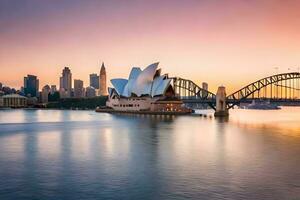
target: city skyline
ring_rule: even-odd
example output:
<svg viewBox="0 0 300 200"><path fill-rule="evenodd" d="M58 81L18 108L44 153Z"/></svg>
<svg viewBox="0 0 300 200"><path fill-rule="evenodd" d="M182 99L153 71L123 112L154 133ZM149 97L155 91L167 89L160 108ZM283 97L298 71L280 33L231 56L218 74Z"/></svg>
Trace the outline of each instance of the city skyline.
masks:
<svg viewBox="0 0 300 200"><path fill-rule="evenodd" d="M103 61L101 67L99 71L99 75L95 73L90 74L90 78L88 86L84 86L84 82L80 79L72 78L72 70L68 67L64 67L59 78L59 85L47 84L43 86L40 86L38 76L31 74L27 74L23 79L23 85L19 87L12 87L1 82L0 83L0 91L2 95L13 94L20 94L21 96L32 97L37 97L41 103L48 103L48 95L55 95L50 99L56 98L59 93L59 98L79 98L90 97L103 96L107 95L106 71L105 66Z"/></svg>
<svg viewBox="0 0 300 200"><path fill-rule="evenodd" d="M72 70L70 67L66 66L64 67L62 67L61 70L60 75L57 76L58 80L53 85L52 81L51 83L46 83L43 85L39 85L39 87L42 87L38 90L42 91L41 90L43 86L49 85L50 86L55 86L59 89L60 88L65 88L60 86L64 85L64 84L62 80L63 76L62 75L66 69L69 70L70 70L71 75L69 78L71 82L70 84L70 88L73 89L73 81L76 80L82 80L85 85L82 86L86 87L93 86L95 80L92 80L91 77L94 78L93 76L97 76L99 82L100 78L100 72L99 75L95 72L93 72L88 75L90 77L87 79L83 79L78 76L78 78L74 77L72 77ZM15 86L6 84L5 82L0 82L1 86L10 87L10 88L18 90L24 88L25 78L28 76L34 76L39 79L39 75L30 73L25 74L27 75L23 75L23 82L21 82L21 85L17 85ZM99 84L98 82L98 87L94 87L95 89L99 89ZM101 69L101 67L98 68ZM84 80L86 80L87 81L83 81ZM100 71L99 69L98 71Z"/></svg>
<svg viewBox="0 0 300 200"><path fill-rule="evenodd" d="M300 199L300 39L300 0L0 0L0 200L20 199L25 200L40 199L44 200L135 199L175 200L180 199L212 199L283 200Z"/></svg>
<svg viewBox="0 0 300 200"><path fill-rule="evenodd" d="M102 61L106 63L108 74L107 80L114 78L126 78L127 71L132 67L146 67L146 63L160 62L162 68L173 76L178 76L195 81L199 85L206 81L209 85L209 90L215 92L219 85L225 85L229 93L254 80L279 72L297 71L300 64L300 59L298 55L300 51L300 41L298 40L300 19L300 2L292 1L247 1L233 0L225 2L209 1L129 1L125 3L120 1L88 1L90 2L64 0L58 4L52 1L42 1L30 0L25 2L5 1L0 2L1 24L6 27L0 33L0 65L1 71L0 82L12 87L21 87L24 75L33 74L39 77L41 86L48 84L59 85L58 77L63 67L67 66L72 69L73 77L84 81L85 87L88 86L89 74L97 72Z"/></svg>

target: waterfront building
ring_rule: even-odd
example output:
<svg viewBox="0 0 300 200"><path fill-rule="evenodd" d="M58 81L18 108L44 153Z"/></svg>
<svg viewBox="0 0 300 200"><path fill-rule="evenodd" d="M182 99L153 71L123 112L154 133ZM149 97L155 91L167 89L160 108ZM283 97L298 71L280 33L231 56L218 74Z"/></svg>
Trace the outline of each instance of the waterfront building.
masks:
<svg viewBox="0 0 300 200"><path fill-rule="evenodd" d="M49 85L45 85L42 89L41 96L41 102L44 103L48 103L48 95L50 94L50 90L51 90Z"/></svg>
<svg viewBox="0 0 300 200"><path fill-rule="evenodd" d="M60 90L63 89L63 90L66 95L66 97L71 97L72 83L72 75L71 70L67 67L65 67L62 72L62 76L60 78Z"/></svg>
<svg viewBox="0 0 300 200"><path fill-rule="evenodd" d="M27 96L36 97L38 96L39 86L39 79L38 81L37 76L33 75L27 75L27 77L24 77L24 94Z"/></svg>
<svg viewBox="0 0 300 200"><path fill-rule="evenodd" d="M66 92L64 88L60 88L59 93L60 98L66 98L70 97L70 93L67 92L67 90Z"/></svg>
<svg viewBox="0 0 300 200"><path fill-rule="evenodd" d="M95 97L96 96L96 92L95 88L94 88L90 86L86 88L86 97L90 97L88 98L92 97Z"/></svg>
<svg viewBox="0 0 300 200"><path fill-rule="evenodd" d="M38 100L37 97L28 97L27 100L27 104L28 106L32 106L32 107L38 104Z"/></svg>
<svg viewBox="0 0 300 200"><path fill-rule="evenodd" d="M51 95L51 90L50 93L48 96L48 102L54 102L59 101L60 97L60 95L59 91L57 91L52 94Z"/></svg>
<svg viewBox="0 0 300 200"><path fill-rule="evenodd" d="M146 68L142 70L136 67L132 68L128 79L124 79L120 78L116 79L112 79L111 82L114 88L108 88L108 100L106 103L107 107L111 108L118 111L139 111L162 112L189 112L190 110L184 107L183 102L175 97L175 93L170 79L167 74L161 75L161 69L157 69L159 63L155 63L150 65Z"/></svg>
<svg viewBox="0 0 300 200"><path fill-rule="evenodd" d="M106 70L104 64L105 63L102 63L100 71L100 82L99 86L100 88L100 93L99 91L100 96L106 96L107 94L107 90L106 75Z"/></svg>
<svg viewBox="0 0 300 200"><path fill-rule="evenodd" d="M56 85L51 85L50 92L52 95L56 92L57 92L57 90Z"/></svg>
<svg viewBox="0 0 300 200"><path fill-rule="evenodd" d="M3 107L17 108L26 107L27 105L27 98L18 94L7 94L9 95L5 95L2 97L2 101Z"/></svg>
<svg viewBox="0 0 300 200"><path fill-rule="evenodd" d="M84 94L83 81L78 79L74 79L74 97L76 98L80 98L84 97Z"/></svg>
<svg viewBox="0 0 300 200"><path fill-rule="evenodd" d="M90 74L90 86L94 88L95 89L99 89L100 79L100 78L97 74L93 73L94 74Z"/></svg>
<svg viewBox="0 0 300 200"><path fill-rule="evenodd" d="M2 83L0 81L0 90L2 90Z"/></svg>

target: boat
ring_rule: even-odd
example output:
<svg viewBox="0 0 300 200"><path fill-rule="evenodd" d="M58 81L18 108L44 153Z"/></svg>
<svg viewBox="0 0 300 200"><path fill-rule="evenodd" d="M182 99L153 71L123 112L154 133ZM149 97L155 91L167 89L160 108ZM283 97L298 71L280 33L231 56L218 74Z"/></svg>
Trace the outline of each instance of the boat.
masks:
<svg viewBox="0 0 300 200"><path fill-rule="evenodd" d="M278 105L274 104L272 104L268 101L257 101L253 100L252 103L244 107L245 109L249 109L264 110L277 110L281 109Z"/></svg>

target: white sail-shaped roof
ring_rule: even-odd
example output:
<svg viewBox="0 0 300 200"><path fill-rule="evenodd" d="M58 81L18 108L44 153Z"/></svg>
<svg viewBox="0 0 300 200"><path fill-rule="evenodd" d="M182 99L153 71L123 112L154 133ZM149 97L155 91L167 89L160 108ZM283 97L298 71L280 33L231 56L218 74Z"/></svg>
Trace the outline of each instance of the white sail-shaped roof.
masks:
<svg viewBox="0 0 300 200"><path fill-rule="evenodd" d="M154 92L154 95L152 96L156 96L165 94L166 91L170 84L171 80L172 79L166 79L162 81L159 86Z"/></svg>
<svg viewBox="0 0 300 200"><path fill-rule="evenodd" d="M132 93L136 94L137 96L146 95L151 93L151 85L153 81L153 79L159 63L153 63L143 70L137 78L132 90Z"/></svg>
<svg viewBox="0 0 300 200"><path fill-rule="evenodd" d="M163 82L163 78L164 80L165 76L160 76L156 77L153 81L151 95L152 97L156 95L155 92L161 85Z"/></svg>
<svg viewBox="0 0 300 200"><path fill-rule="evenodd" d="M122 93L122 96L126 97L130 97L132 93L133 85L134 87L137 78L140 74L142 71L141 69L137 67L133 67L130 73L127 85L125 87Z"/></svg>
<svg viewBox="0 0 300 200"><path fill-rule="evenodd" d="M153 63L147 67L142 71L140 68L136 67L132 68L128 80L124 79L112 79L111 82L119 96L127 97L131 97L133 93L134 94L138 96L147 95L148 95L152 97L160 95L164 95L164 94L169 86L172 79L168 79L166 75L164 75L160 76L160 69L158 72L157 68L159 63Z"/></svg>
<svg viewBox="0 0 300 200"><path fill-rule="evenodd" d="M130 73L129 78L130 79L135 79L139 76L142 71L139 67L133 67Z"/></svg>
<svg viewBox="0 0 300 200"><path fill-rule="evenodd" d="M118 94L120 95L122 94L125 87L128 81L128 80L120 78L116 79L112 79L111 82Z"/></svg>

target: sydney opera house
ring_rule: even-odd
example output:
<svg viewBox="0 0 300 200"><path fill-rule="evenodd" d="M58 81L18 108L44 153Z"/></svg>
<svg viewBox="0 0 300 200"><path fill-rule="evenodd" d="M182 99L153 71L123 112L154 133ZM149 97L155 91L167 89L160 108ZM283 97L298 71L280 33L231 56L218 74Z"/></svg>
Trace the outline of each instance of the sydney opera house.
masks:
<svg viewBox="0 0 300 200"><path fill-rule="evenodd" d="M176 97L174 90L171 84L172 79L169 78L167 74L161 75L161 69L158 68L159 63L153 63L147 67L143 70L137 67L132 68L128 79L124 79L120 78L110 80L114 88L108 88L109 95L108 100L106 103L106 106L114 110L119 111L129 111L164 112L174 112L183 113L190 112L190 110L184 107L183 102Z"/></svg>

